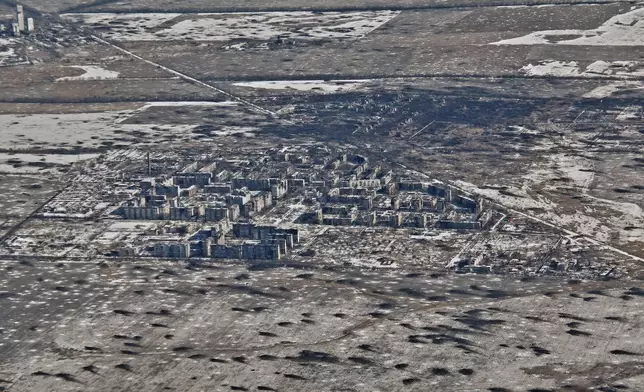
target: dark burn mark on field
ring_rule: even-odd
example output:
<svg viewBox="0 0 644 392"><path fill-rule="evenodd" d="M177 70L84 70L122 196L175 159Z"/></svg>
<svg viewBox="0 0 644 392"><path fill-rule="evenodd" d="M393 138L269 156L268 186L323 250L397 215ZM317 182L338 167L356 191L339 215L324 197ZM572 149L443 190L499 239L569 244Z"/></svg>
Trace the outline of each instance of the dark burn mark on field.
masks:
<svg viewBox="0 0 644 392"><path fill-rule="evenodd" d="M397 290L399 291L399 292L413 298L425 298L426 294L423 292L419 290L411 288L401 288Z"/></svg>
<svg viewBox="0 0 644 392"><path fill-rule="evenodd" d="M573 336L583 336L585 337L592 336L592 334L588 332L583 331L574 329L571 329L565 332Z"/></svg>
<svg viewBox="0 0 644 392"><path fill-rule="evenodd" d="M633 296L644 296L644 289L642 289L638 287L631 287L631 288L627 290L624 294L626 295Z"/></svg>
<svg viewBox="0 0 644 392"><path fill-rule="evenodd" d="M353 356L346 358L350 361L358 364L367 366L371 366L375 364L373 361L373 360L363 357L356 356Z"/></svg>
<svg viewBox="0 0 644 392"><path fill-rule="evenodd" d="M168 310L166 309L162 309L158 311L148 311L144 312L148 315L161 316L170 316L171 314L172 313Z"/></svg>
<svg viewBox="0 0 644 392"><path fill-rule="evenodd" d="M376 351L372 345L368 344L362 344L357 347L360 349L366 351L372 352L376 352Z"/></svg>
<svg viewBox="0 0 644 392"><path fill-rule="evenodd" d="M98 369L95 365L91 364L89 365L84 366L81 368L84 372L85 371L95 374L100 374L98 373Z"/></svg>
<svg viewBox="0 0 644 392"><path fill-rule="evenodd" d="M240 292L252 295L261 296L273 299L282 299L287 298L282 295L268 292L248 286L244 285L222 284L218 284L217 287L226 288L231 290Z"/></svg>
<svg viewBox="0 0 644 392"><path fill-rule="evenodd" d="M498 319L484 319L476 317L471 317L455 316L454 320L464 324L471 328L481 330L487 330L488 327L496 325L504 324L506 320Z"/></svg>
<svg viewBox="0 0 644 392"><path fill-rule="evenodd" d="M118 369L123 370L129 372L133 372L131 366L128 364L123 363L115 365L115 368Z"/></svg>
<svg viewBox="0 0 644 392"><path fill-rule="evenodd" d="M643 354L636 353L631 351L618 349L614 349L616 350L611 350L610 353L616 355L623 355L636 356L640 356Z"/></svg>
<svg viewBox="0 0 644 392"><path fill-rule="evenodd" d="M449 370L445 368L435 367L431 369L431 373L436 376L446 376L450 374Z"/></svg>
<svg viewBox="0 0 644 392"><path fill-rule="evenodd" d="M406 363L401 363L394 365L394 368L398 370L403 370L407 369L409 365Z"/></svg>
<svg viewBox="0 0 644 392"><path fill-rule="evenodd" d="M544 348L534 345L533 345L529 348L531 348L536 356L538 356L547 355L551 353L550 351Z"/></svg>
<svg viewBox="0 0 644 392"><path fill-rule="evenodd" d="M335 356L325 352L305 350L301 350L296 358L291 356L285 358L285 359L298 362L313 362L334 363L339 363L339 358Z"/></svg>
<svg viewBox="0 0 644 392"><path fill-rule="evenodd" d="M293 374L284 374L284 377L297 380L301 380L303 381L308 380L308 379L302 376L297 375Z"/></svg>
<svg viewBox="0 0 644 392"><path fill-rule="evenodd" d="M125 310L117 309L112 311L114 312L113 313L126 316L131 316L135 314L135 312Z"/></svg>
<svg viewBox="0 0 644 392"><path fill-rule="evenodd" d="M567 313L558 313L559 317L563 319L570 319L572 320L584 322L589 321L588 319L578 316Z"/></svg>

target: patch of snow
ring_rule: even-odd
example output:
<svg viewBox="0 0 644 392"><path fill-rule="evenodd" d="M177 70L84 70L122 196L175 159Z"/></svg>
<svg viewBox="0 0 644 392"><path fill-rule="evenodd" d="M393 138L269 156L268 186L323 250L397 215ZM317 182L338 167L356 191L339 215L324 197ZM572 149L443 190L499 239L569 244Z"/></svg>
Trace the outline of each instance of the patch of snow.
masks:
<svg viewBox="0 0 644 392"><path fill-rule="evenodd" d="M15 39L11 38L0 38L0 66L6 64L11 63L16 64L16 61L20 60L20 57L16 50L13 46L17 45L19 41Z"/></svg>
<svg viewBox="0 0 644 392"><path fill-rule="evenodd" d="M196 125L174 125L170 126L154 124L118 124L119 121L132 115L133 111L108 111L96 113L50 114L15 115L0 115L0 143L4 148L21 149L35 148L39 145L50 147L67 147L71 149L74 146L100 146L102 141L124 136L122 132L138 131L147 133L168 131L166 132L182 133L193 129ZM161 131L156 131L152 128L161 128ZM124 140L118 144L127 144Z"/></svg>
<svg viewBox="0 0 644 392"><path fill-rule="evenodd" d="M556 163L558 171L564 176L572 180L576 186L581 187L585 191L591 184L594 178L594 172L588 170L592 169L593 165L591 161L585 158L562 154L557 154L552 156L551 157L552 161Z"/></svg>
<svg viewBox="0 0 644 392"><path fill-rule="evenodd" d="M74 68L78 68L86 72L82 75L76 76L71 76L58 78L57 81L64 81L87 80L96 80L113 79L117 79L119 75L119 72L113 71L108 70L99 66L91 65L87 65L83 66L69 66Z"/></svg>
<svg viewBox="0 0 644 392"><path fill-rule="evenodd" d="M10 57L14 55L15 53L14 49L10 47L7 47L6 50L2 51L0 51L0 57Z"/></svg>
<svg viewBox="0 0 644 392"><path fill-rule="evenodd" d="M105 37L116 39L123 37L143 37L137 40L153 40L155 36L147 31L182 15L177 13L145 13L141 14L137 13L118 14L108 13L92 13L88 14L64 14L60 16L75 23L81 23L94 28L109 28L109 31L104 33Z"/></svg>
<svg viewBox="0 0 644 392"><path fill-rule="evenodd" d="M612 17L596 29L586 30L551 30L539 31L520 37L498 41L490 44L497 45L530 45L547 44L570 45L607 46L644 46L644 8L637 8L626 13L617 15Z"/></svg>
<svg viewBox="0 0 644 392"><path fill-rule="evenodd" d="M57 171L57 167L42 167L31 165L27 163L49 164L58 165L67 165L84 160L93 159L99 156L99 154L26 154L18 153L14 154L0 153L0 172L25 174L28 173L43 173Z"/></svg>
<svg viewBox="0 0 644 392"><path fill-rule="evenodd" d="M641 106L629 106L620 112L620 113L616 118L617 121L621 121L638 120L642 119L642 110Z"/></svg>
<svg viewBox="0 0 644 392"><path fill-rule="evenodd" d="M217 130L210 132L214 135L219 136L226 136L239 135L247 137L254 137L255 133L259 131L258 129L253 127L233 126L225 126L221 130Z"/></svg>
<svg viewBox="0 0 644 392"><path fill-rule="evenodd" d="M119 221L111 224L105 231L111 232L132 231L143 231L148 230L155 226L157 223L142 221Z"/></svg>
<svg viewBox="0 0 644 392"><path fill-rule="evenodd" d="M222 13L204 13L187 15L175 14L157 14L153 13L117 14L106 13L94 14L63 14L64 18L103 30L102 34L106 38L124 41L152 41L188 39L198 41L227 41L235 39L258 40L266 40L279 37L283 39L327 39L360 38L386 23L398 15L401 11L319 12L299 11L295 12ZM233 49L243 48L239 46Z"/></svg>
<svg viewBox="0 0 644 392"><path fill-rule="evenodd" d="M428 240L441 241L450 239L455 236L460 235L456 231L452 231L442 230L443 231L429 232L424 232L423 234L415 235L410 235L410 239L424 239Z"/></svg>
<svg viewBox="0 0 644 392"><path fill-rule="evenodd" d="M355 89L369 80L342 80L332 81L312 80L304 81L258 81L234 83L234 86L254 88L259 89L278 90L314 91L325 92L323 93L335 92L350 91Z"/></svg>
<svg viewBox="0 0 644 392"><path fill-rule="evenodd" d="M520 71L529 76L565 76L598 77L612 77L616 76L626 78L644 76L644 64L632 61L614 61L610 62L602 61L596 61L587 66L585 70L580 69L578 62L574 61L560 61L547 59L541 61L535 65L529 64L521 68Z"/></svg>
<svg viewBox="0 0 644 392"><path fill-rule="evenodd" d="M223 49L226 50L235 50L242 51L246 49L247 49L248 46L247 43L243 42L243 43L232 44L224 46Z"/></svg>
<svg viewBox="0 0 644 392"><path fill-rule="evenodd" d="M584 98L603 98L608 97L617 92L625 90L644 89L644 82L615 82L603 85L596 88L583 95Z"/></svg>
<svg viewBox="0 0 644 392"><path fill-rule="evenodd" d="M496 189L481 188L471 183L459 180L454 182L455 185L467 191L481 195L509 207L519 209L535 209L552 210L557 206L553 202L540 196L536 198L530 196L525 188L508 187L506 191L516 196L502 193Z"/></svg>
<svg viewBox="0 0 644 392"><path fill-rule="evenodd" d="M560 61L545 60L536 65L529 64L521 68L520 71L530 76L542 76L546 75L551 76L575 76L579 75L579 69L577 61L564 62Z"/></svg>

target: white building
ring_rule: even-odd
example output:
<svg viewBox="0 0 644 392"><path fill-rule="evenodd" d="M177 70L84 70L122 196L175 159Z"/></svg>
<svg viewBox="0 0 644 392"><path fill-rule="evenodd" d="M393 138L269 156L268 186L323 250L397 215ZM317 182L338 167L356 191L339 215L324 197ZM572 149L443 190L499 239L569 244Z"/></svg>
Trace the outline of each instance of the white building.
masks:
<svg viewBox="0 0 644 392"><path fill-rule="evenodd" d="M23 6L21 5L17 5L17 10L18 28L20 32L21 30L21 32L25 30L25 22Z"/></svg>

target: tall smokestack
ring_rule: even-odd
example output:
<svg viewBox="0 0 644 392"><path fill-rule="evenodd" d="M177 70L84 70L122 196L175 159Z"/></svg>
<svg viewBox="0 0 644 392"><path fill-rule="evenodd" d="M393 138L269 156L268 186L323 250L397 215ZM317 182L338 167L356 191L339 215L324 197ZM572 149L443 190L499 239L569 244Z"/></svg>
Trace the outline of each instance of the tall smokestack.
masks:
<svg viewBox="0 0 644 392"><path fill-rule="evenodd" d="M151 165L150 154L148 151L147 156L147 172L148 176L151 176Z"/></svg>

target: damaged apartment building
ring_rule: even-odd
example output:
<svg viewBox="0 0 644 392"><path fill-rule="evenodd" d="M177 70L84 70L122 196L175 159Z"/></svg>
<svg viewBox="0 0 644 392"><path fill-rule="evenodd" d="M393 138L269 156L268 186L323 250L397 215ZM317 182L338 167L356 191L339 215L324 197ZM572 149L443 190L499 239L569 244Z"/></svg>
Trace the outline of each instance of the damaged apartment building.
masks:
<svg viewBox="0 0 644 392"><path fill-rule="evenodd" d="M300 216L300 222L325 225L342 226L360 225L369 226L408 227L422 228L435 227L440 229L477 230L486 226L491 218L491 214L484 209L483 201L460 192L448 185L437 181L431 183L402 180L393 182L389 176L386 181L370 182L361 179L338 182L339 186L328 189L318 188L319 196L309 202L315 206Z"/></svg>
<svg viewBox="0 0 644 392"><path fill-rule="evenodd" d="M257 226L251 223L236 222L241 219L247 220L273 206L275 201L282 199L289 192L289 180L277 177L270 178L242 177L244 173L236 170L226 162L220 165L216 162L199 167L199 163L193 163L171 176L161 175L157 177L144 178L139 181L137 194L122 204L115 213L129 220L155 220L200 222L205 225L215 222L209 230L197 232L192 240L180 237L169 240L159 240L149 247L153 257L176 258L201 257L211 258L278 260L300 240L296 229L282 229L270 226ZM122 255L132 255L131 251L124 251Z"/></svg>
<svg viewBox="0 0 644 392"><path fill-rule="evenodd" d="M423 182L401 178L392 170L371 162L364 156L312 146L300 149L282 147L247 154L192 161L174 157L174 162L166 158L155 165L154 176L149 156L146 176L139 170L133 178L136 184L129 187L130 194L115 212L124 219L195 223L195 230L169 241L159 237L151 240L155 245L146 248L154 257L279 260L300 241L297 229L258 224L274 211L280 215L294 208L283 205L297 206L296 212L287 222L340 226L381 226L397 228L427 228L465 230L477 230L486 227L491 216L481 200L439 181ZM156 170L160 165L166 170Z"/></svg>

